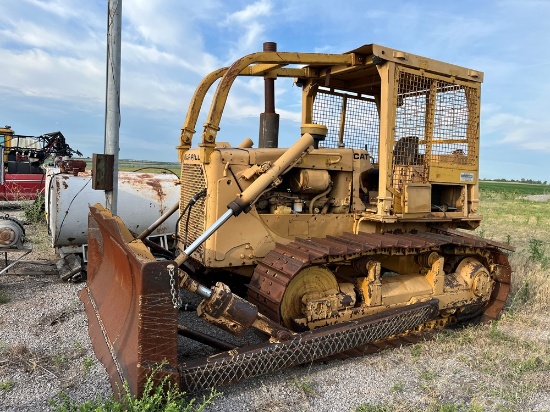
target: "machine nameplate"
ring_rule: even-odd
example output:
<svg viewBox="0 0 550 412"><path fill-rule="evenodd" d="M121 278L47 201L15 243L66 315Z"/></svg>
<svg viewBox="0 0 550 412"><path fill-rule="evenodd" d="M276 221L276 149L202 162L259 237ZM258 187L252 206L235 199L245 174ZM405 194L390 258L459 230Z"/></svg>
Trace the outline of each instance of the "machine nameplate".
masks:
<svg viewBox="0 0 550 412"><path fill-rule="evenodd" d="M461 172L460 175L460 181L463 182L473 182L474 180L474 173L466 172Z"/></svg>

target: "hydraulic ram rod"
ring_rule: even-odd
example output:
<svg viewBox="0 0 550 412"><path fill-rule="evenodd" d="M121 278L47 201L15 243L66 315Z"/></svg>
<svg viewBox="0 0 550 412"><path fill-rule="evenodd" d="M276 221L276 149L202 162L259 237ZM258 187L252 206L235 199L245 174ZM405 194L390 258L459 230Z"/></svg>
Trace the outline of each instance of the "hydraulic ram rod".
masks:
<svg viewBox="0 0 550 412"><path fill-rule="evenodd" d="M152 224L140 234L138 235L136 239L142 240L148 236L174 213L179 207L179 202L178 202L171 208L161 216Z"/></svg>
<svg viewBox="0 0 550 412"><path fill-rule="evenodd" d="M251 205L261 194L265 190L301 158L312 147L314 140L311 134L306 133L280 157L273 164L267 171L260 176L233 201L228 206L228 210L188 247L182 253L176 257L175 261L178 267L182 265L194 251L224 224L232 215L237 216L243 211L248 212Z"/></svg>

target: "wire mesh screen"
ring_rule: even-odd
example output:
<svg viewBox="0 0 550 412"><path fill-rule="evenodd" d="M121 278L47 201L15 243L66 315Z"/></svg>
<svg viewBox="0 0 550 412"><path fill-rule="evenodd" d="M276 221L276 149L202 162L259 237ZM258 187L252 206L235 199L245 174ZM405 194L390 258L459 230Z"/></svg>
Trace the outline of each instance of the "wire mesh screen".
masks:
<svg viewBox="0 0 550 412"><path fill-rule="evenodd" d="M178 230L178 240L184 248L188 246L200 236L204 232L205 210L205 200L202 196L186 213L179 221ZM193 196L206 187L206 182L202 166L195 164L187 164L183 163L181 175L182 186L180 202L180 211L184 210ZM204 256L203 244L191 255L198 260L201 261Z"/></svg>
<svg viewBox="0 0 550 412"><path fill-rule="evenodd" d="M360 347L383 338L409 331L433 318L437 312L437 301L431 301L410 306L398 313L383 318L370 321L359 321L345 326L335 325L299 335L291 340L268 344L252 345L216 355L206 359L200 359L179 365L180 377L180 389L189 392L196 392L206 390L228 383L233 382L328 357L355 348Z"/></svg>
<svg viewBox="0 0 550 412"><path fill-rule="evenodd" d="M445 164L455 166L476 164L475 144L477 140L479 104L477 89L398 69L396 78L397 82L395 132L395 141L393 149L393 188L402 192L404 182L428 182L430 165Z"/></svg>
<svg viewBox="0 0 550 412"><path fill-rule="evenodd" d="M319 89L316 95L313 107L312 123L325 125L328 130L326 140L320 144L324 147L331 148L342 147L368 150L372 163L378 163L379 125L379 114L374 99L365 97Z"/></svg>

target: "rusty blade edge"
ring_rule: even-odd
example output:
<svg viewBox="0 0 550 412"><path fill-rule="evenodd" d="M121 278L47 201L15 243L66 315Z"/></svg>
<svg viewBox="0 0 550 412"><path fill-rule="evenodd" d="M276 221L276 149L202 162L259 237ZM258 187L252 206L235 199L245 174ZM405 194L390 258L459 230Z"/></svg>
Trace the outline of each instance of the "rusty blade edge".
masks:
<svg viewBox="0 0 550 412"><path fill-rule="evenodd" d="M95 302L87 285L78 292L79 299L83 302L88 321L89 336L92 342L92 346L97 357L104 365L110 377L112 389L114 390L116 385L120 391L123 387L123 383L125 379L121 366L116 356L112 345L107 337L107 333L101 319Z"/></svg>

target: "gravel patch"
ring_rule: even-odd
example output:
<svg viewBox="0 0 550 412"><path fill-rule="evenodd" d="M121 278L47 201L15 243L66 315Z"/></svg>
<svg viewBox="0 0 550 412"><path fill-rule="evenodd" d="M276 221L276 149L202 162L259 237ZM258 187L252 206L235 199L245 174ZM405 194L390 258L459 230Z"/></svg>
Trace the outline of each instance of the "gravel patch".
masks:
<svg viewBox="0 0 550 412"><path fill-rule="evenodd" d="M526 200L538 202L546 202L550 200L550 194L543 194L541 195L533 195L525 196L524 199Z"/></svg>
<svg viewBox="0 0 550 412"><path fill-rule="evenodd" d="M0 293L10 301L0 305L0 382L10 382L11 389L0 391L0 411L50 411L49 401L63 391L73 398L83 402L97 396L109 396L111 390L106 371L95 357L88 335L86 316L77 295L83 284L63 283L52 269L53 264L58 258L50 247L46 229L44 225L25 225L25 231L33 246L33 251L6 273L0 276ZM3 213L22 220L24 214L20 209L4 208ZM17 252L8 252L8 260L16 259ZM3 258L0 268L4 267Z"/></svg>

